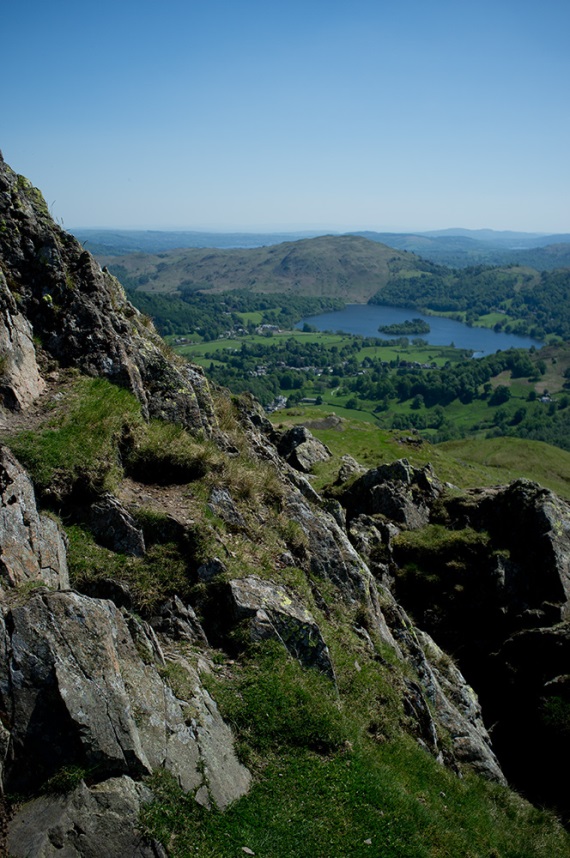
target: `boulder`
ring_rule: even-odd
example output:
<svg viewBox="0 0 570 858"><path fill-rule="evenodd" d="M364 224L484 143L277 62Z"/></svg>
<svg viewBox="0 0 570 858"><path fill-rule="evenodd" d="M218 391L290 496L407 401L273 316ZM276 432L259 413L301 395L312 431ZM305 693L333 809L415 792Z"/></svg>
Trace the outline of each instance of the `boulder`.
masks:
<svg viewBox="0 0 570 858"><path fill-rule="evenodd" d="M358 478L343 492L339 495L339 499L347 511L348 520L361 514L378 515L408 529L419 529L429 522L431 509L435 500L440 496L443 487L436 477L430 465L419 468L413 468L405 458L389 464L385 464L370 470Z"/></svg>
<svg viewBox="0 0 570 858"><path fill-rule="evenodd" d="M132 516L114 495L106 493L90 506L87 516L87 523L96 540L102 545L113 551L131 556L143 556L145 552L145 542L142 529L138 526Z"/></svg>
<svg viewBox="0 0 570 858"><path fill-rule="evenodd" d="M214 557L207 560L199 566L196 573L199 580L208 584L220 575L224 574L227 570L225 564L218 557Z"/></svg>
<svg viewBox="0 0 570 858"><path fill-rule="evenodd" d="M332 455L328 447L314 437L310 431L304 426L295 426L281 435L277 440L277 448L280 455L294 468L304 473L310 473L315 464L330 459Z"/></svg>
<svg viewBox="0 0 570 858"><path fill-rule="evenodd" d="M233 610L236 621L248 619L252 640L275 639L281 642L290 653L307 667L315 667L334 681L334 670L327 645L315 620L302 604L290 596L285 589L271 581L263 580L254 576L250 576L245 578L231 581L229 585Z"/></svg>

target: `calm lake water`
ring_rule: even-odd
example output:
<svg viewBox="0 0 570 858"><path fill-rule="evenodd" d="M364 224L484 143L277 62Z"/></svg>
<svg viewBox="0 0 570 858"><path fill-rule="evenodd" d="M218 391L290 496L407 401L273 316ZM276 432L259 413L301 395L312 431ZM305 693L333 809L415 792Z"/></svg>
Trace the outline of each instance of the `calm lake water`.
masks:
<svg viewBox="0 0 570 858"><path fill-rule="evenodd" d="M432 345L449 345L453 343L458 348L472 349L475 357L480 357L511 348L529 348L533 345L539 349L543 344L533 338L498 332L488 328L470 327L462 323L442 317L424 315L414 309L376 305L351 304L339 311L329 312L305 318L296 327L301 328L305 322L322 331L341 331L347 333L384 339L396 338L379 332L377 327L402 322L416 318L421 318L429 324L431 329L430 334L422 334L420 337Z"/></svg>

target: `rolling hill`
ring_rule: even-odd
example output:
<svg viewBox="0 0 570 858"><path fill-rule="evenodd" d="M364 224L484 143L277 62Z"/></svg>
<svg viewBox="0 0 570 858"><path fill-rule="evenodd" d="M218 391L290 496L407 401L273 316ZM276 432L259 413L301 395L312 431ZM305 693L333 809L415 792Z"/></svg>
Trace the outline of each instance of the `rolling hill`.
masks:
<svg viewBox="0 0 570 858"><path fill-rule="evenodd" d="M195 249L177 250L157 255L131 254L120 257L99 257L99 261L118 277L124 286L133 290L168 292L182 290L206 290L213 292L243 289L264 293L285 293L337 297L353 302L365 302L388 282L394 270L420 273L431 270L431 264L411 254L403 253L362 237L348 236L326 236L285 243L268 247L232 249Z"/></svg>

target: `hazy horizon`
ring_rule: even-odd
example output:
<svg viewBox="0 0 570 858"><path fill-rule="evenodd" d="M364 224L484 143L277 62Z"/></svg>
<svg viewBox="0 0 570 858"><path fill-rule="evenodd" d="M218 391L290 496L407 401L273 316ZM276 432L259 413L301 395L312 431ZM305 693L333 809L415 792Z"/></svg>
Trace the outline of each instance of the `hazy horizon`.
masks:
<svg viewBox="0 0 570 858"><path fill-rule="evenodd" d="M92 226L75 225L65 227L70 231L150 232L213 234L227 235L236 234L265 234L269 235L282 234L314 234L319 237L329 234L342 235L366 232L388 233L396 235L422 235L459 232L509 234L532 236L545 236L570 233L553 233L535 230L515 230L507 229L497 230L487 227L471 229L463 227L444 227L427 230L376 228L367 227L340 229L332 227L297 227L289 225L270 227L265 226L261 227L223 228L216 227L182 226L161 227L151 226L116 226L98 225Z"/></svg>

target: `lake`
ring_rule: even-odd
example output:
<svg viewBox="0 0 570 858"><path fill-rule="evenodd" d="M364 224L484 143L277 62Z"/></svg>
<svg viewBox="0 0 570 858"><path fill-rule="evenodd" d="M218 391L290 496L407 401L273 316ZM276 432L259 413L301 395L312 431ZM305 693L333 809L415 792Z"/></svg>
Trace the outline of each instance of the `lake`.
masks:
<svg viewBox="0 0 570 858"><path fill-rule="evenodd" d="M422 334L420 337L432 345L449 345L453 343L456 347L472 350L475 357L480 357L511 348L541 348L543 343L529 337L495 331L487 328L473 327L444 317L424 315L416 310L390 306L366 304L349 304L343 310L324 313L303 319L296 327L301 328L306 322L320 331L340 331L352 334L383 339L395 339L395 335L389 336L378 331L379 326L389 325L416 318L420 318L428 323L431 329L430 334Z"/></svg>

